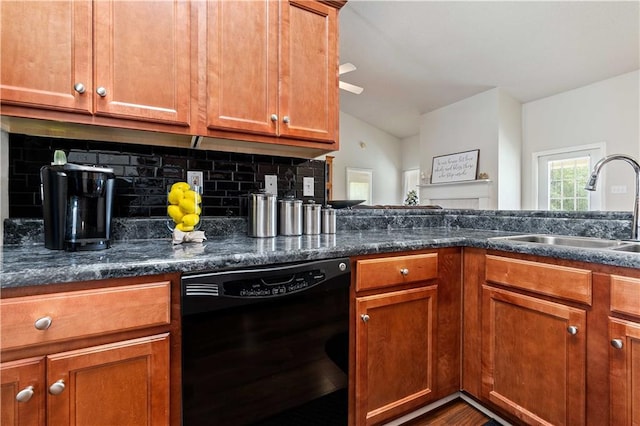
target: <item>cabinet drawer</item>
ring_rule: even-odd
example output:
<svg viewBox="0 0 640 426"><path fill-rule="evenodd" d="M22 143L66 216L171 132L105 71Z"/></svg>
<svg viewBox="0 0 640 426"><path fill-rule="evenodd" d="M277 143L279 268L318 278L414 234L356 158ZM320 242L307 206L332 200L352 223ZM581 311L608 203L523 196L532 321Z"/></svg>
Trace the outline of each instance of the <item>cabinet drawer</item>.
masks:
<svg viewBox="0 0 640 426"><path fill-rule="evenodd" d="M79 291L62 292L52 294L22 297L0 300L0 339L2 350L21 348L30 345L61 341L114 332L131 330L166 324L170 324L170 281ZM37 321L48 316L52 320L48 328L40 330L35 327Z"/></svg>
<svg viewBox="0 0 640 426"><path fill-rule="evenodd" d="M611 311L640 317L640 279L613 275L611 277Z"/></svg>
<svg viewBox="0 0 640 426"><path fill-rule="evenodd" d="M592 299L592 273L588 270L502 257L487 254L485 274L486 281L496 283L537 293L579 302L591 305Z"/></svg>
<svg viewBox="0 0 640 426"><path fill-rule="evenodd" d="M438 257L437 253L424 254L390 257L374 259L358 260L356 266L356 291L365 290L434 279L438 277Z"/></svg>

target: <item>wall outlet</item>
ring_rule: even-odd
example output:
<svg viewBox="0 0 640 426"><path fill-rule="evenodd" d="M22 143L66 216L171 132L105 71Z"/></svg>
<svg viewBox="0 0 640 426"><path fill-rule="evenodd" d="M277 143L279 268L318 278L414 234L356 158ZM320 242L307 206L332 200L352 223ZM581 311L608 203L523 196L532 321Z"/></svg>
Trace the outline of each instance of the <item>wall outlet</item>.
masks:
<svg viewBox="0 0 640 426"><path fill-rule="evenodd" d="M267 193L272 194L277 196L277 175L265 175L265 189Z"/></svg>
<svg viewBox="0 0 640 426"><path fill-rule="evenodd" d="M204 184L203 177L203 172L201 171L187 171L187 182L191 185L192 189L194 185L200 186L202 192Z"/></svg>
<svg viewBox="0 0 640 426"><path fill-rule="evenodd" d="M626 194L627 192L627 186L625 185L612 185L611 188L611 193L614 194Z"/></svg>
<svg viewBox="0 0 640 426"><path fill-rule="evenodd" d="M309 196L313 197L314 195L314 178L312 177L304 177L303 180L303 196Z"/></svg>

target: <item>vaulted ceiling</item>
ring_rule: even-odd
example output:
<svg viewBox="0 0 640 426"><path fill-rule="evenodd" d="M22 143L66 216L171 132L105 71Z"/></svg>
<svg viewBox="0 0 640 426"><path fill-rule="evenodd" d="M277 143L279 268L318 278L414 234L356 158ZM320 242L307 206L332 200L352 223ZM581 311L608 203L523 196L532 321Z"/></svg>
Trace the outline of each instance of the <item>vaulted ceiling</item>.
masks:
<svg viewBox="0 0 640 426"><path fill-rule="evenodd" d="M366 88L362 94L356 95L341 90L341 110L400 138L418 134L420 115L499 86L523 103L542 98L636 70L640 67L640 1L446 1L350 0L340 12L340 63L352 62L358 69L342 76L342 80Z"/></svg>

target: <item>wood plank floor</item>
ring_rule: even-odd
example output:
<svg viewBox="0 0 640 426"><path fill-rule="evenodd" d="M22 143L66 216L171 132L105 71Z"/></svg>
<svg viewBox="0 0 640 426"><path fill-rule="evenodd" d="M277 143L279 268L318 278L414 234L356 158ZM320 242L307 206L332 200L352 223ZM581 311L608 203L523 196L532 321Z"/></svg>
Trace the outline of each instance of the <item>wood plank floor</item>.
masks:
<svg viewBox="0 0 640 426"><path fill-rule="evenodd" d="M402 424L402 426L448 426L452 425L459 426L479 426L483 425L491 419L486 415L461 399L456 399L430 412Z"/></svg>

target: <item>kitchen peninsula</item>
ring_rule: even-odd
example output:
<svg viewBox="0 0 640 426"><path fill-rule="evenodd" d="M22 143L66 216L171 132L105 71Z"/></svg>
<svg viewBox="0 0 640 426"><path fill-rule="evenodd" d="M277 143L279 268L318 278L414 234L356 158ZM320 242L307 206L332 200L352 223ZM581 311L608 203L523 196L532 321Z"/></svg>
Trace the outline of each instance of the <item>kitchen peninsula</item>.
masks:
<svg viewBox="0 0 640 426"><path fill-rule="evenodd" d="M638 346L639 313L629 299L640 295L640 256L636 253L513 242L493 237L537 233L585 236L622 240L630 233L631 214L618 212L592 212L588 213L403 209L342 210L337 213L338 233L296 237L251 238L246 235L246 219L205 219L203 226L208 238L203 244L171 245L163 219L115 219L115 240L111 250L72 253L44 250L38 233L40 220L10 220L6 222L1 275L3 303L37 296L44 307L48 299L66 291L101 291L101 286L148 294L147 300L155 300L147 324L131 324L122 341L145 345L149 353L172 353L170 396L160 395L170 401L173 420L179 403L179 352L179 274L344 257L351 258L353 307L350 325L349 415L350 425L379 424L461 391L514 423L530 424L543 417L549 401L561 401L547 412L555 423L628 424L623 416L635 408L625 381L609 381L609 371L615 378L637 367L637 361L621 355L628 347ZM365 336L383 332L375 319L382 315L408 315L417 314L429 317L429 339L402 348L409 353L428 353L424 366L411 371L423 380L417 388L406 388L402 379L405 369L396 370L394 401L384 401L374 388L368 387L376 372L365 367L381 362L381 348ZM543 365L551 359L566 360L552 365L550 372L562 382L531 400L508 380L516 372L508 370L510 356L530 365ZM545 338L559 344L554 346L529 334L509 338L507 323L519 329L534 326L545 328ZM3 363L7 352L16 363L16 353L32 357L51 347L63 349L60 342L47 347L39 343L38 349L3 350ZM404 263L421 267L408 266L408 278L389 274ZM534 387L545 378L525 377ZM370 271L386 282L363 278Z"/></svg>

